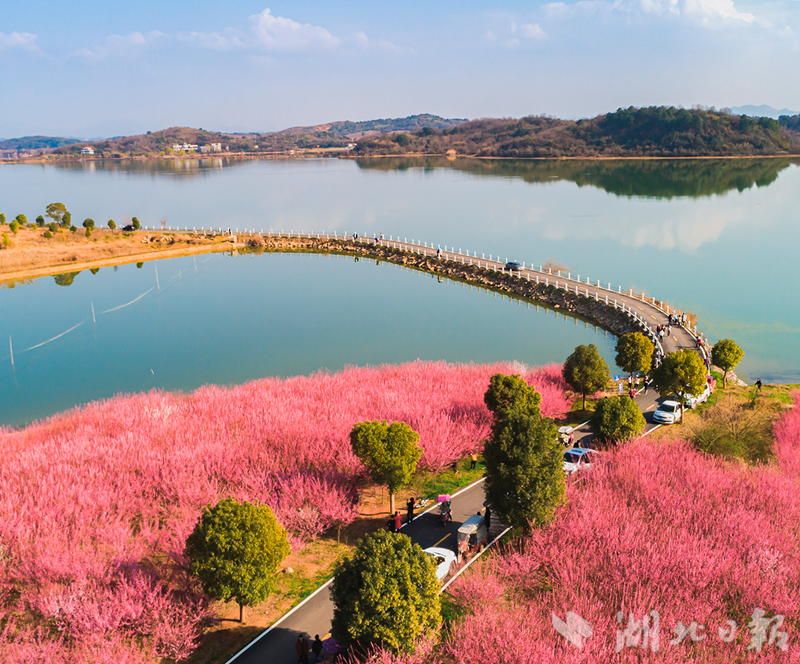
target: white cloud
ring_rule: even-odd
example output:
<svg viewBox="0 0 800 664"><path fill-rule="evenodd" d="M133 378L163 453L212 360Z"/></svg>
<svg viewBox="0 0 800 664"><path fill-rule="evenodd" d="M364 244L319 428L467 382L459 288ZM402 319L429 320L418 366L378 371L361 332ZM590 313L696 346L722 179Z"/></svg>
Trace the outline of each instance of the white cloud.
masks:
<svg viewBox="0 0 800 664"><path fill-rule="evenodd" d="M341 40L330 33L327 29L309 24L302 24L287 18L274 16L268 7L261 13L250 17L253 32L261 45L270 50L293 51L313 49L331 49L339 45Z"/></svg>
<svg viewBox="0 0 800 664"><path fill-rule="evenodd" d="M93 49L83 48L78 50L74 55L83 58L97 61L112 57L133 57L137 55L144 49L158 39L167 36L158 31L151 31L146 34L139 32L132 32L125 36L119 35L109 35L103 44Z"/></svg>
<svg viewBox="0 0 800 664"><path fill-rule="evenodd" d="M532 39L541 39L545 37L545 33L543 29L542 29L537 22L536 24L523 24L521 27L521 31L523 35L527 38Z"/></svg>
<svg viewBox="0 0 800 664"><path fill-rule="evenodd" d="M543 5L543 10L547 16L554 18L577 14L593 14L601 11L633 13L644 15L670 15L696 21L705 26L725 21L733 21L745 23L764 23L751 13L739 11L732 0L581 0L575 3L554 2Z"/></svg>
<svg viewBox="0 0 800 664"><path fill-rule="evenodd" d="M0 50L13 49L20 49L30 51L37 51L38 47L35 42L37 38L36 34L15 32L8 34L0 33Z"/></svg>
<svg viewBox="0 0 800 664"><path fill-rule="evenodd" d="M725 19L741 21L752 24L756 19L753 14L738 11L735 6L733 0L635 0L631 4L635 10L637 3L644 13L661 13L666 12L678 15L682 14L691 17L698 17L703 21L718 19Z"/></svg>
<svg viewBox="0 0 800 664"><path fill-rule="evenodd" d="M202 48L207 48L222 51L235 50L247 47L247 38L239 31L232 28L227 28L221 32L204 33L194 32L178 35L178 40L194 44Z"/></svg>
<svg viewBox="0 0 800 664"><path fill-rule="evenodd" d="M353 35L355 41L357 45L363 48L367 48L370 46L370 42L367 36L364 32L358 32Z"/></svg>

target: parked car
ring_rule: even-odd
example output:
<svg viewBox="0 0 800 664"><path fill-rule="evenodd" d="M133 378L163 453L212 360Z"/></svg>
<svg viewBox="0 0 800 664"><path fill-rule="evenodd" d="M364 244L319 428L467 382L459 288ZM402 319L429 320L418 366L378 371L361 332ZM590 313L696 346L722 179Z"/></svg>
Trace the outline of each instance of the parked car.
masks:
<svg viewBox="0 0 800 664"><path fill-rule="evenodd" d="M121 230L127 232L134 231L135 229L133 225L129 224L124 226L123 226Z"/></svg>
<svg viewBox="0 0 800 664"><path fill-rule="evenodd" d="M653 420L662 424L673 424L679 421L681 416L681 407L679 402L671 400L665 400L653 414Z"/></svg>
<svg viewBox="0 0 800 664"><path fill-rule="evenodd" d="M686 395L684 402L686 407L691 409L696 408L699 404L704 403L711 395L713 393L710 385L707 381L705 387L701 394L696 396L694 395ZM674 397L674 401L679 398Z"/></svg>
<svg viewBox="0 0 800 664"><path fill-rule="evenodd" d="M456 554L451 550L438 547L430 547L423 550L427 554L433 558L436 569L436 573L437 579L441 581L450 573L451 567L456 560Z"/></svg>
<svg viewBox="0 0 800 664"><path fill-rule="evenodd" d="M564 470L567 474L571 474L577 470L587 468L600 459L600 453L595 450L591 449L574 448L564 451L564 459L563 466Z"/></svg>
<svg viewBox="0 0 800 664"><path fill-rule="evenodd" d="M521 269L522 265L518 262L514 261L508 261L505 265L505 269L513 271L517 271Z"/></svg>

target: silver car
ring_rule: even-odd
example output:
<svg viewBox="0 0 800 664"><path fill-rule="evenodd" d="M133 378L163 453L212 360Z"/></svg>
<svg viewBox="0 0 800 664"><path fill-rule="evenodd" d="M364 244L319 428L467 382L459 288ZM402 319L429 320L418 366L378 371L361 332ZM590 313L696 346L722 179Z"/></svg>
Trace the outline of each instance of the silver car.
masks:
<svg viewBox="0 0 800 664"><path fill-rule="evenodd" d="M679 421L681 416L681 406L677 401L667 400L660 405L653 415L653 421L663 424L673 424Z"/></svg>

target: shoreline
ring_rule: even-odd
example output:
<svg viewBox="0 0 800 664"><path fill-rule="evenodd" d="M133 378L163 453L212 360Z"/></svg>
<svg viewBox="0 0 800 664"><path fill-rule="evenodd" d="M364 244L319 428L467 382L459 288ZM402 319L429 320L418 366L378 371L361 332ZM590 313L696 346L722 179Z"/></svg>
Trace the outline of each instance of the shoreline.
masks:
<svg viewBox="0 0 800 664"><path fill-rule="evenodd" d="M178 249L168 249L152 251L141 254L130 254L114 257L100 258L93 260L40 266L8 273L0 272L0 284L23 281L83 270L122 265L208 253L221 253L243 248L246 244L223 241L222 243L182 247Z"/></svg>
<svg viewBox="0 0 800 664"><path fill-rule="evenodd" d="M755 155L650 156L645 155L611 156L596 155L592 156L509 157L503 156L483 156L466 154L418 153L386 154L355 154L351 151L337 151L325 152L320 150L297 154L275 153L254 154L246 153L209 153L205 154L82 158L57 158L47 155L28 158L0 161L0 165L7 164L30 164L43 165L65 163L95 163L137 161L141 162L152 161L200 160L217 159L246 160L286 160L325 159L334 158L347 160L364 159L391 159L395 158L444 159L451 161L462 159L512 161L680 161L703 160L790 159L800 159L800 153L790 153Z"/></svg>

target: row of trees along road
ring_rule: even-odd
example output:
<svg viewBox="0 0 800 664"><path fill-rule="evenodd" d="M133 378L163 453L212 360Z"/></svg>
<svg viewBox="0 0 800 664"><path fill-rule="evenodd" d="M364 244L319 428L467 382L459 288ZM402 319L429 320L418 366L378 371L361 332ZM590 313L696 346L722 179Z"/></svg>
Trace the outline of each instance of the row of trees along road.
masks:
<svg viewBox="0 0 800 664"><path fill-rule="evenodd" d="M363 650L371 644L383 644L397 651L410 649L421 634L440 623L439 587L432 559L403 534L380 531L362 538L353 557L340 563L331 590L335 608L332 632L341 643ZM503 522L522 532L547 523L565 497L563 452L553 420L540 416L541 395L518 375L495 374L483 398L492 416L491 432L484 448L486 497ZM243 620L243 607L262 603L271 591L279 565L289 552L288 537L268 507L226 499L205 511L185 546L191 569L209 595L221 601L237 601ZM395 512L394 493L409 483L422 454L418 434L403 422L369 421L356 424L350 434L351 445L373 481L388 486L391 512ZM661 395L676 393L682 404L686 396L703 392L706 373L704 363L693 349L669 353L651 375L655 387ZM590 423L600 442L623 442L641 434L646 423L634 400L625 394L600 400ZM584 398L608 386L608 367L594 345L578 346L565 362L562 374L569 385ZM643 334L633 332L618 339L616 362L627 373L649 371L655 346ZM727 373L742 359L743 352L732 340L719 341L712 350L713 362Z"/></svg>

